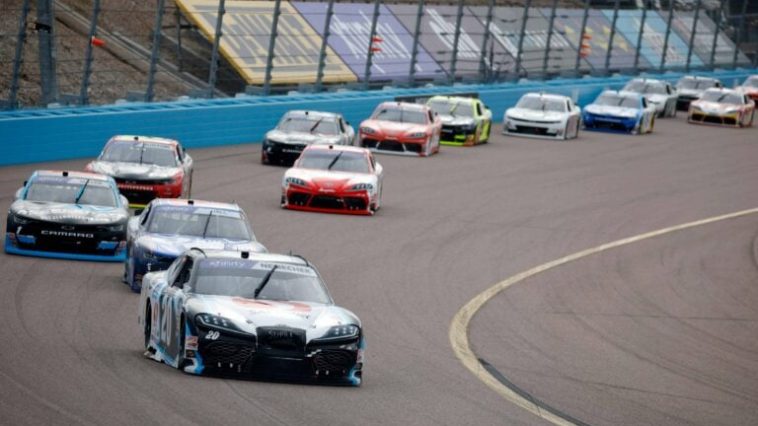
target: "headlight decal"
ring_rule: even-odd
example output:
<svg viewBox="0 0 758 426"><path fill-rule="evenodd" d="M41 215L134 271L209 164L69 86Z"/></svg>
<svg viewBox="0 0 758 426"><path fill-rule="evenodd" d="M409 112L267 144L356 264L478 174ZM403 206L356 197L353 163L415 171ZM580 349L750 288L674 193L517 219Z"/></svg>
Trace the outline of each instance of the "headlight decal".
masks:
<svg viewBox="0 0 758 426"><path fill-rule="evenodd" d="M369 183L358 183L360 184L356 184L351 187L351 190L366 190L370 191L374 189L374 188L373 184Z"/></svg>
<svg viewBox="0 0 758 426"><path fill-rule="evenodd" d="M304 187L307 186L306 182L302 179L294 177L288 177L285 179L285 183L291 185L295 185Z"/></svg>

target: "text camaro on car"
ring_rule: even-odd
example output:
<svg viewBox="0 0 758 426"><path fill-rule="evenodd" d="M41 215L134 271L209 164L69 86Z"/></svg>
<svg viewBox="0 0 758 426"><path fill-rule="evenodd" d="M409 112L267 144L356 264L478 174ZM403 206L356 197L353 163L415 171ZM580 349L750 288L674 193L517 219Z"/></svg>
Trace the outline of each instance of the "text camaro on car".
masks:
<svg viewBox="0 0 758 426"><path fill-rule="evenodd" d="M99 261L123 261L125 257L126 226L129 215L126 199L119 195L115 181L107 176L82 172L54 171L36 171L16 194L15 200L8 211L5 244L6 253L46 257Z"/></svg>
<svg viewBox="0 0 758 426"><path fill-rule="evenodd" d="M358 145L369 149L375 152L379 152L426 157L439 151L442 122L439 117L427 106L418 104L401 102L384 102L377 107L370 118L362 122L359 129Z"/></svg>
<svg viewBox="0 0 758 426"><path fill-rule="evenodd" d="M434 96L427 101L427 105L437 114L442 123L440 143L444 145L461 146L470 146L488 142L492 121L492 113L479 99L457 96Z"/></svg>
<svg viewBox="0 0 758 426"><path fill-rule="evenodd" d="M648 103L645 97L637 93L620 91L619 92L607 90L601 93L595 101L583 109L582 120L586 129L603 129L639 134L652 133L655 121L656 109L653 105Z"/></svg>
<svg viewBox="0 0 758 426"><path fill-rule="evenodd" d="M523 95L515 107L507 109L504 115L503 133L509 135L562 139L569 139L578 137L581 110L571 98L561 95L538 93L528 93Z"/></svg>
<svg viewBox="0 0 758 426"><path fill-rule="evenodd" d="M230 251L206 251L192 248L176 259L166 271L149 273L144 277L139 306L139 323L144 333L146 356L192 374L245 375L273 378L297 378L359 386L362 380L364 337L360 320L351 312L335 305L316 269L302 257Z"/></svg>
<svg viewBox="0 0 758 426"><path fill-rule="evenodd" d="M266 164L280 164L289 165L293 164L305 147L312 144L341 145L352 145L355 137L355 131L344 119L341 114L325 112L296 110L287 112L281 119L276 128L266 133L262 146L261 155L261 163Z"/></svg>
<svg viewBox="0 0 758 426"><path fill-rule="evenodd" d="M155 198L187 198L191 195L193 160L176 140L153 137L118 135L109 140L97 160L91 162L86 166L86 170L111 176L115 179L121 192L129 200L131 207L142 207Z"/></svg>
<svg viewBox="0 0 758 426"><path fill-rule="evenodd" d="M154 199L141 214L129 219L127 241L128 253L125 265L124 280L134 292L139 292L144 275L151 271L165 270L179 254L192 247L208 249L244 250L254 252L266 252L265 247L256 241L251 227L243 210L235 204L196 200Z"/></svg>

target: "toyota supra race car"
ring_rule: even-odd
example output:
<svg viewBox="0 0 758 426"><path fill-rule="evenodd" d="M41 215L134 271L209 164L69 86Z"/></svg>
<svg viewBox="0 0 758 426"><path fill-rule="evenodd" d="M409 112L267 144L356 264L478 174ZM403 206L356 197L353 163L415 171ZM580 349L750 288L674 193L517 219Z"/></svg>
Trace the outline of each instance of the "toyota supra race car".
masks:
<svg viewBox="0 0 758 426"><path fill-rule="evenodd" d="M690 76L685 76L680 78L676 85L677 93L677 109L680 110L687 111L691 102L697 99L709 88L718 88L723 87L722 83L717 79L708 77Z"/></svg>
<svg viewBox="0 0 758 426"><path fill-rule="evenodd" d="M381 206L383 174L383 168L375 159L371 152L365 148L338 146L311 145L305 149L295 165L285 173L282 183L281 206L288 209L297 210L366 215L373 215Z"/></svg>
<svg viewBox="0 0 758 426"><path fill-rule="evenodd" d="M488 142L492 121L492 113L479 99L466 97L452 96L434 96L427 101L427 105L438 115L442 123L440 143L444 145L463 146L470 146Z"/></svg>
<svg viewBox="0 0 758 426"><path fill-rule="evenodd" d="M335 305L317 270L302 257L229 251L207 251L191 249L176 259L166 271L149 273L145 276L139 304L139 322L144 334L145 356L192 374L233 375L275 379L295 379L360 386L362 378L364 338L360 320L351 312Z"/></svg>
<svg viewBox="0 0 758 426"><path fill-rule="evenodd" d="M758 75L751 75L744 81L742 85L737 88L741 90L750 97L753 101L758 102Z"/></svg>
<svg viewBox="0 0 758 426"><path fill-rule="evenodd" d="M565 140L578 137L580 122L581 109L568 97L560 95L537 93L528 93L523 95L515 107L505 110L503 121L503 134L511 135L557 139Z"/></svg>
<svg viewBox="0 0 758 426"><path fill-rule="evenodd" d="M755 102L749 98L743 91L721 88L718 89L714 88L706 90L700 98L690 104L688 115L688 122L693 123L698 123L713 124L737 127L747 127L752 126L755 113Z"/></svg>
<svg viewBox="0 0 758 426"><path fill-rule="evenodd" d="M262 146L261 161L264 165L274 163L279 164L292 165L306 146L316 143L331 145L352 145L355 137L355 131L344 119L342 115L335 113L297 110L287 112L281 119L276 128L266 133Z"/></svg>
<svg viewBox="0 0 758 426"><path fill-rule="evenodd" d="M128 198L131 207L142 207L155 198L187 198L191 195L193 160L176 140L153 137L119 135L109 139L98 159L86 165L86 170L111 176L115 179L122 194Z"/></svg>
<svg viewBox="0 0 758 426"><path fill-rule="evenodd" d="M128 223L127 246L127 256L125 264L124 279L133 291L139 292L144 275L149 272L167 269L178 255L191 247L211 249L242 250L256 252L265 252L266 248L257 242L250 225L244 212L238 205L196 200L154 199L141 214L130 219Z"/></svg>
<svg viewBox="0 0 758 426"><path fill-rule="evenodd" d="M401 102L384 102L376 108L370 119L364 121L360 124L358 145L376 152L382 152L427 157L439 151L442 122L427 105Z"/></svg>
<svg viewBox="0 0 758 426"><path fill-rule="evenodd" d="M58 171L35 171L16 193L15 199L8 212L5 243L5 253L45 257L97 261L125 261L126 226L129 215L126 198L119 195L115 181L110 177L93 173Z"/></svg>
<svg viewBox="0 0 758 426"><path fill-rule="evenodd" d="M675 88L668 82L660 80L639 78L630 81L624 86L623 91L638 93L644 96L650 104L654 105L658 117L673 117L676 115L678 94Z"/></svg>
<svg viewBox="0 0 758 426"><path fill-rule="evenodd" d="M600 94L592 104L586 106L583 111L582 121L586 129L605 129L626 132L633 134L652 133L654 125L656 112L656 107L648 103L646 98L638 93L606 90Z"/></svg>

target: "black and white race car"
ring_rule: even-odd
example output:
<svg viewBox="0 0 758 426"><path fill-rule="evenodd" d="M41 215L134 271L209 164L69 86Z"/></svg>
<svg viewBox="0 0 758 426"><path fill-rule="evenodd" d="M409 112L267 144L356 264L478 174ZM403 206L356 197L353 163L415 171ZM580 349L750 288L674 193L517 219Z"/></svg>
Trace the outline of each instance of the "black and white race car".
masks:
<svg viewBox="0 0 758 426"><path fill-rule="evenodd" d="M306 146L313 144L336 145L352 145L355 137L355 130L346 122L341 114L328 112L295 110L285 113L276 128L267 132L263 141L261 152L261 163L266 164L277 164L292 165Z"/></svg>
<svg viewBox="0 0 758 426"><path fill-rule="evenodd" d="M178 257L166 271L147 273L143 279L139 309L139 322L144 334L146 356L192 374L241 375L271 379L302 379L359 386L362 380L364 337L360 320L351 312L335 305L315 267L303 258L296 256L230 251L204 251L194 247Z"/></svg>

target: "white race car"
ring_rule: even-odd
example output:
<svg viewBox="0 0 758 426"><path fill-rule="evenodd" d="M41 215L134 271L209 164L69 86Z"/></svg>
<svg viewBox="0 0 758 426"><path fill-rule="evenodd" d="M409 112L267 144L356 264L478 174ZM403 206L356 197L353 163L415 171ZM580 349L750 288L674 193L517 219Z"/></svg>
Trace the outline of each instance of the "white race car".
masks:
<svg viewBox="0 0 758 426"><path fill-rule="evenodd" d="M581 108L574 103L571 98L561 95L537 93L526 93L519 101L515 107L506 110L503 120L503 134L560 139L577 138L579 131Z"/></svg>
<svg viewBox="0 0 758 426"><path fill-rule="evenodd" d="M678 95L676 90L671 83L665 81L653 79L638 78L630 81L623 88L624 91L638 93L644 96L651 105L655 106L657 117L674 117L676 113L676 106Z"/></svg>

